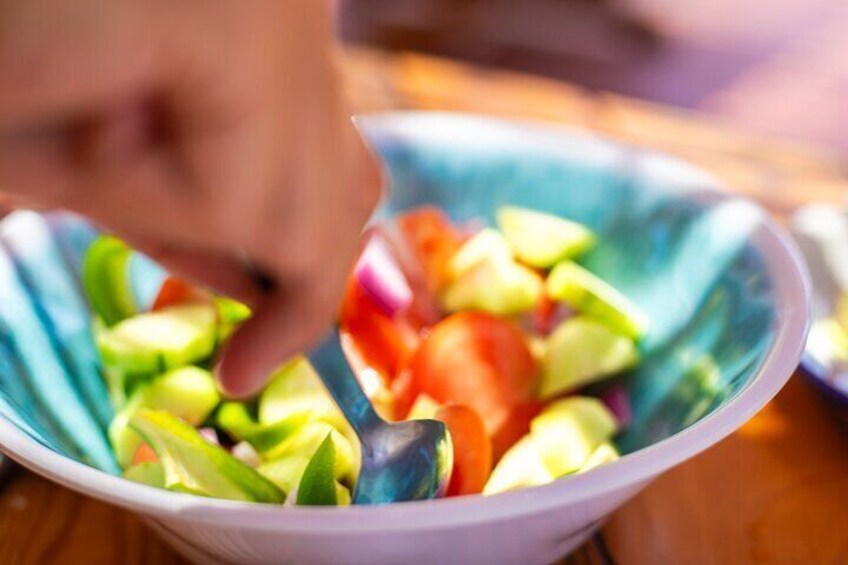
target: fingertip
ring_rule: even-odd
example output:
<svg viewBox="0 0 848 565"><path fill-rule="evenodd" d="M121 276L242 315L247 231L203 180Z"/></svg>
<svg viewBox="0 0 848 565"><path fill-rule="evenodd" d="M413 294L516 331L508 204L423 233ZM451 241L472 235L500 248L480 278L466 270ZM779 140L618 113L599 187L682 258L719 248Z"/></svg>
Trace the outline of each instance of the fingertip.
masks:
<svg viewBox="0 0 848 565"><path fill-rule="evenodd" d="M233 400L244 400L256 395L261 389L263 382L254 377L248 376L236 367L231 368L232 363L226 363L227 355L224 354L214 368L213 373L221 393L225 398Z"/></svg>
<svg viewBox="0 0 848 565"><path fill-rule="evenodd" d="M273 295L257 308L252 318L246 321L231 337L224 347L214 373L222 393L229 398L242 399L253 397L259 393L275 370L294 356L302 352L316 342L326 328L317 324L316 318L278 295Z"/></svg>
<svg viewBox="0 0 848 565"><path fill-rule="evenodd" d="M245 400L257 395L262 389L274 369L282 363L284 359L269 355L266 351L267 344L257 342L249 328L240 328L231 337L228 343L224 346L214 370L214 374L223 395L228 398L235 400Z"/></svg>

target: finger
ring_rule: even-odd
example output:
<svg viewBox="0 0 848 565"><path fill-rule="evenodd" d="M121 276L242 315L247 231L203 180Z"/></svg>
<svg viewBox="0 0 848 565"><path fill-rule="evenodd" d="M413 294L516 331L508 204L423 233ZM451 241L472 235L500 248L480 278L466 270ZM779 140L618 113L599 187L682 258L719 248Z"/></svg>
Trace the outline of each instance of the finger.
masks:
<svg viewBox="0 0 848 565"><path fill-rule="evenodd" d="M274 370L291 357L312 347L330 329L335 310L335 300L321 294L306 292L287 292L283 289L278 289L259 305L253 317L238 329L224 348L216 373L220 385L225 394L234 398L244 398L257 394Z"/></svg>
<svg viewBox="0 0 848 565"><path fill-rule="evenodd" d="M72 175L73 168L67 159L67 138L59 132L42 132L42 133L12 140L0 135L0 190L6 193L15 195L19 204L34 206L56 201L61 195L73 192L74 175Z"/></svg>
<svg viewBox="0 0 848 565"><path fill-rule="evenodd" d="M42 206L59 207L87 211L87 203L101 200L94 183L88 182L101 162L127 157L137 147L140 136L131 137L136 146L129 145L126 124L137 125L138 112L128 112L120 106L136 103L155 96L176 57L162 58L161 25L153 25L145 3L105 3L100 0L19 2L0 1L0 188ZM124 156L115 155L115 148L124 151Z"/></svg>
<svg viewBox="0 0 848 565"><path fill-rule="evenodd" d="M149 86L161 72L162 62L157 42L158 26L153 26L146 3L117 2L48 0L37 2L0 2L0 21L3 25L0 37L0 129L7 131L36 129L77 115L95 111L105 103Z"/></svg>
<svg viewBox="0 0 848 565"><path fill-rule="evenodd" d="M0 132L0 185L7 193L15 194L24 205L36 206L73 207L76 202L86 204L99 199L96 188L105 188L105 183L88 182L107 166L113 168L134 158L145 149L147 134L145 109L137 103L129 102L109 108L103 108L98 117L17 132Z"/></svg>

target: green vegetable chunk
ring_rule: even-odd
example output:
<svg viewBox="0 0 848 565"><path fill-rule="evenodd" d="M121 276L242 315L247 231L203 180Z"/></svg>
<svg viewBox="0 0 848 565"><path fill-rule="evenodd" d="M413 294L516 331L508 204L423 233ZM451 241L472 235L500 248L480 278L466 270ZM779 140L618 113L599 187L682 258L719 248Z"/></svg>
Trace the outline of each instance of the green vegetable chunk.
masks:
<svg viewBox="0 0 848 565"><path fill-rule="evenodd" d="M216 340L216 313L213 306L206 304L191 304L166 307L159 311L137 315L99 333L96 337L105 364L122 370L128 373L154 373L191 364L206 359L212 354Z"/></svg>
<svg viewBox="0 0 848 565"><path fill-rule="evenodd" d="M253 469L232 456L223 449L206 441L194 428L165 412L141 409L130 419L130 426L150 444L162 462L166 489L194 493L217 498L270 503L282 503L286 495L270 481Z"/></svg>
<svg viewBox="0 0 848 565"><path fill-rule="evenodd" d="M618 451L612 443L604 443L597 448L583 464L578 471L578 473L583 473L606 464L614 461L620 458Z"/></svg>
<svg viewBox="0 0 848 565"><path fill-rule="evenodd" d="M544 465L538 453L529 436L525 436L510 448L500 460L490 476L484 488L483 495L490 495L516 489L545 484L552 482L554 478Z"/></svg>
<svg viewBox="0 0 848 565"><path fill-rule="evenodd" d="M556 265L547 279L547 294L552 299L565 302L578 311L601 320L620 332L637 339L643 335L647 328L647 319L629 299L607 283L582 267L572 262L566 261Z"/></svg>
<svg viewBox="0 0 848 565"><path fill-rule="evenodd" d="M84 289L93 310L108 327L136 314L138 309L128 275L128 267L133 251L120 240L111 236L101 236L92 243L84 257L82 271L82 280Z"/></svg>
<svg viewBox="0 0 848 565"><path fill-rule="evenodd" d="M539 394L541 398L548 399L601 380L636 365L640 359L635 345L631 339L614 331L597 320L584 316L580 316L564 321L548 338L544 356Z"/></svg>
<svg viewBox="0 0 848 565"><path fill-rule="evenodd" d="M513 255L509 243L501 233L491 228L485 228L476 234L463 244L451 259L448 266L450 274L455 278L460 276L481 263L492 261L496 262L513 260Z"/></svg>
<svg viewBox="0 0 848 565"><path fill-rule="evenodd" d="M327 421L340 428L346 425L343 415L324 387L319 377L305 357L299 356L287 363L277 371L261 394L259 401L259 422L265 424L284 420L296 414L308 414Z"/></svg>
<svg viewBox="0 0 848 565"><path fill-rule="evenodd" d="M329 433L306 466L297 491L297 505L326 506L332 506L337 504L335 473L335 452L334 443Z"/></svg>
<svg viewBox="0 0 848 565"><path fill-rule="evenodd" d="M164 468L161 462L155 461L153 462L147 462L135 465L124 472L124 478L136 482L159 488L165 488L165 473Z"/></svg>
<svg viewBox="0 0 848 565"><path fill-rule="evenodd" d="M128 425L133 415L140 409L162 410L185 421L194 426L202 424L221 400L214 379L210 372L193 366L173 370L157 377L148 383L140 385L127 403L116 415L110 425L108 434L119 464L124 468L128 467L142 439Z"/></svg>
<svg viewBox="0 0 848 565"><path fill-rule="evenodd" d="M217 340L220 343L226 340L240 324L247 320L252 315L249 307L237 301L221 296L213 296L213 303L217 310L219 321Z"/></svg>
<svg viewBox="0 0 848 565"><path fill-rule="evenodd" d="M233 438L247 442L261 454L269 452L295 433L309 421L310 415L303 413L294 414L282 420L269 424L259 424L253 420L246 406L241 403L227 402L219 408L216 420L219 427L229 434Z"/></svg>
<svg viewBox="0 0 848 565"><path fill-rule="evenodd" d="M453 312L465 310L475 310L503 316L520 313L533 309L544 291L544 287L541 277L530 269L511 260L485 260L475 264L452 282L445 291L443 297L443 304L446 310Z"/></svg>
<svg viewBox="0 0 848 565"><path fill-rule="evenodd" d="M302 457L311 458L328 434L334 443L334 447L336 467L335 477L352 483L358 471L358 455L349 439L328 423L321 421L312 421L299 428L296 432L272 449L264 453L267 460L274 461L294 457Z"/></svg>
<svg viewBox="0 0 848 565"><path fill-rule="evenodd" d="M618 453L610 442L616 430L614 417L600 400L590 397L572 397L552 403L531 422L531 431L508 450L494 469L484 489L484 494L489 495L514 489L549 483L558 478L577 472L584 472L618 458Z"/></svg>
<svg viewBox="0 0 848 565"><path fill-rule="evenodd" d="M329 423L344 435L355 449L357 462L359 445L356 435L324 386L319 377L307 359L299 355L277 370L260 396L258 404L258 419L260 424L273 424L287 419L293 416L307 414L311 420L319 420Z"/></svg>
<svg viewBox="0 0 848 565"><path fill-rule="evenodd" d="M575 396L552 403L538 416L531 423L530 437L545 467L551 475L557 478L575 472L588 462L595 450L612 438L616 430L615 418L600 400L590 397Z"/></svg>
<svg viewBox="0 0 848 565"><path fill-rule="evenodd" d="M595 235L588 229L580 224L549 214L522 208L507 206L499 210L497 216L498 225L520 260L534 267L547 268L564 259L574 257L592 247L596 240Z"/></svg>
<svg viewBox="0 0 848 565"><path fill-rule="evenodd" d="M311 457L304 455L291 455L286 457L262 464L257 470L261 474L289 495L296 492L298 486Z"/></svg>

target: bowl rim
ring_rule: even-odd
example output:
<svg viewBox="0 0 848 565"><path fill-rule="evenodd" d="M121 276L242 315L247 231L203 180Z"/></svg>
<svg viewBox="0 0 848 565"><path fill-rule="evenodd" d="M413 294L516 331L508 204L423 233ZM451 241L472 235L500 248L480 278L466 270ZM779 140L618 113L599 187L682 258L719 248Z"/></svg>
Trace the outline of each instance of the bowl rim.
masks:
<svg viewBox="0 0 848 565"><path fill-rule="evenodd" d="M772 281L777 314L775 337L764 359L749 384L724 405L686 429L592 471L543 485L485 497L479 495L377 506L354 506L342 508L287 507L198 497L137 484L70 459L43 446L0 416L0 449L22 465L73 490L156 518L260 531L282 531L305 534L381 532L447 528L498 521L574 504L630 487L633 493L650 479L715 444L741 426L773 398L794 372L803 350L809 326L810 282L800 252L791 238L765 212L750 244L759 252ZM498 130L513 139L517 136L556 146L564 143L594 144L597 149L634 152L654 165L672 165L676 174L685 174L681 186L689 182L718 200L744 201L709 173L679 159L654 150L633 146L587 131L555 123L498 118L461 113L416 111L384 113L356 120L367 127L415 127L424 122L435 128L487 127Z"/></svg>

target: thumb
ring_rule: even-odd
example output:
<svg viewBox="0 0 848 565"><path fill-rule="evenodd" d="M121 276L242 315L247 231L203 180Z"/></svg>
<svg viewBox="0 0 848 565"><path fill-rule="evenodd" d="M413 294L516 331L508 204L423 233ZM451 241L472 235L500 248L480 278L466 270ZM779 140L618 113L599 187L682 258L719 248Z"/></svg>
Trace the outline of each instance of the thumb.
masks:
<svg viewBox="0 0 848 565"><path fill-rule="evenodd" d="M259 392L273 371L289 358L314 346L331 327L336 309L335 297L303 289L287 289L278 287L258 305L254 315L239 328L225 346L215 373L223 392L232 398L243 398L251 396Z"/></svg>

